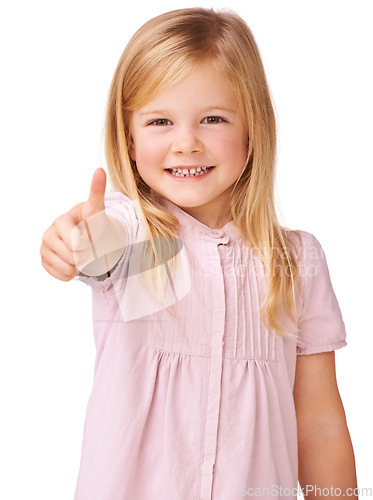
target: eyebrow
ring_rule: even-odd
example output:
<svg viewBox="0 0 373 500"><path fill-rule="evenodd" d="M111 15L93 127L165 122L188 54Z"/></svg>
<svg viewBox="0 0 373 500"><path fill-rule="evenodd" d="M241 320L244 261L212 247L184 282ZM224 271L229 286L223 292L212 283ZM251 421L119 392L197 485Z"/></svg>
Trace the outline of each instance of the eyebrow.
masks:
<svg viewBox="0 0 373 500"><path fill-rule="evenodd" d="M231 113L235 113L235 110L221 106L211 106L200 110L203 112L209 112L207 111L217 110ZM166 115L171 112L170 111L164 110L155 110L151 111L147 111L140 113L140 116L151 115Z"/></svg>
<svg viewBox="0 0 373 500"><path fill-rule="evenodd" d="M164 115L168 113L167 111L163 110L155 110L153 111L148 111L140 113L140 116L151 115L149 114L160 115Z"/></svg>

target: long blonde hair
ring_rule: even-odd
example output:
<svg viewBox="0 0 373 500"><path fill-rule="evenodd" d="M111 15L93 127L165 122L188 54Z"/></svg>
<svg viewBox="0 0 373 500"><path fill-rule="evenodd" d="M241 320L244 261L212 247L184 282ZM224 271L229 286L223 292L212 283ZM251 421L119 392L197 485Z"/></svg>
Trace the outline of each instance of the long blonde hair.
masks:
<svg viewBox="0 0 373 500"><path fill-rule="evenodd" d="M248 153L245 165L232 190L230 208L233 220L242 233L243 240L259 253L267 272L267 289L261 305L262 318L268 327L287 337L291 334L280 326L280 318L284 312L295 325L297 320L296 289L299 269L296 250L292 235L297 233L279 225L274 204L274 192L276 149L276 122L265 73L257 45L247 24L235 13L229 10L217 11L201 8L188 8L168 12L149 20L132 37L119 60L110 89L106 125L106 155L109 172L114 188L138 202L150 241L145 258L163 263L162 252L177 254L154 243L156 239L173 245L179 225L177 218L164 211L160 196L143 181L139 174L135 163L129 156L128 149L130 112L146 104L160 91L180 81L204 62L209 62L217 69L234 91L239 109L249 131ZM155 266L149 282L155 296L160 297L167 281L159 266ZM149 264L144 264L146 269L150 269Z"/></svg>

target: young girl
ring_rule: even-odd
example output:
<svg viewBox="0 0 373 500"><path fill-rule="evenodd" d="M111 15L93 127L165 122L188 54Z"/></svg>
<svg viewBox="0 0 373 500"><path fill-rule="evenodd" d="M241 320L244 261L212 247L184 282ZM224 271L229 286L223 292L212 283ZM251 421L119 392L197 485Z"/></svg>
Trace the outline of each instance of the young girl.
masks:
<svg viewBox="0 0 373 500"><path fill-rule="evenodd" d="M258 48L246 23L234 13L195 8L172 11L150 20L133 35L118 64L110 91L106 128L106 148L109 174L117 192L105 195L106 175L101 168L94 173L89 199L58 218L44 234L41 250L43 267L53 276L65 282L77 276L92 287L94 332L97 352L94 383L87 410L80 471L74 500L233 500L247 496L296 499L298 482L308 497L344 495L355 498L356 476L353 450L335 377L334 350L346 346L346 331L321 245L313 235L303 230L293 231L280 226L274 208L276 138L274 113Z"/></svg>

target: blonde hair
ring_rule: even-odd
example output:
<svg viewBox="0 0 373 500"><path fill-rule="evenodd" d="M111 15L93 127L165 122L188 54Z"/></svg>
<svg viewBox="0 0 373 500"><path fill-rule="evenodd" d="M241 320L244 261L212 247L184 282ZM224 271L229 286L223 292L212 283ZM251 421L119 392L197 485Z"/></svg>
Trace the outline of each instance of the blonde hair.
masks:
<svg viewBox="0 0 373 500"><path fill-rule="evenodd" d="M162 258L163 252L175 255L178 251L172 250L179 225L177 218L166 212L162 206L161 197L148 186L139 175L135 162L130 158L128 150L130 113L146 104L160 91L180 81L205 62L212 64L227 81L235 94L238 107L249 131L248 153L245 165L232 190L230 205L231 216L239 229L246 244L256 250L266 268L267 276L267 288L260 307L261 315L267 326L286 336L292 335L280 326L280 318L284 312L293 323L297 321L296 287L299 268L292 235L296 234L301 241L300 234L280 226L276 214L274 203L274 191L276 148L276 122L265 73L257 45L249 28L242 18L230 10L217 11L201 8L188 8L168 12L149 20L132 37L119 60L110 89L106 125L106 155L109 173L114 187L139 204L150 242L145 258L160 263L167 261ZM155 297L161 297L168 277L161 273L162 266L155 266L148 281ZM162 245L155 245L154 239L169 243L169 248L162 251ZM152 267L144 264L146 270Z"/></svg>

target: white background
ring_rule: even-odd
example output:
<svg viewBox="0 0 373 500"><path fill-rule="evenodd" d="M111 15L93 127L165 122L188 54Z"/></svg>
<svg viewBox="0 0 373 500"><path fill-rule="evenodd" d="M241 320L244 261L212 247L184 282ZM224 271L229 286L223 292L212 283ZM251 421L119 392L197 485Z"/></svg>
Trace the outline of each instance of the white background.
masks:
<svg viewBox="0 0 373 500"><path fill-rule="evenodd" d="M359 487L372 487L372 426L371 386L373 378L372 347L372 211L371 207L373 84L371 65L373 36L371 26L370 1L315 1L311 2L255 0L220 2L158 1L146 6L140 2L67 0L63 2L14 0L3 9L0 22L1 72L0 112L1 128L1 257L3 278L0 365L1 396L0 449L0 498L6 500L72 500L79 465L85 410L93 378L94 349L91 320L91 298L89 288L79 282L64 283L51 278L41 266L39 250L43 233L56 217L87 197L92 173L99 166L103 166L102 135L107 93L117 61L131 35L148 19L165 11L196 5L215 8L230 7L240 14L252 29L261 51L278 117L279 135L279 153L276 189L280 221L289 227L309 231L319 239L325 251L333 284L346 325L348 346L336 352L338 382L355 451Z"/></svg>

